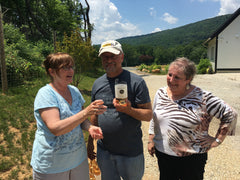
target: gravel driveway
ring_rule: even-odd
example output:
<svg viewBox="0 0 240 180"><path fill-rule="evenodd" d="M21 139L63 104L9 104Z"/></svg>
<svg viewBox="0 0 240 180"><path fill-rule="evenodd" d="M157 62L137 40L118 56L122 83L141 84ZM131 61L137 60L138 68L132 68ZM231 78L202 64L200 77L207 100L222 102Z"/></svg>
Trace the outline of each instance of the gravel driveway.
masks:
<svg viewBox="0 0 240 180"><path fill-rule="evenodd" d="M220 146L209 151L207 165L206 164L204 179L207 180L240 180L240 122L238 117L236 136L228 136L225 140ZM216 73L218 74L204 75L196 75L192 83L193 84L213 93L214 95L219 97L232 106L240 115L240 73ZM142 125L144 146L145 162L145 171L144 175L143 180L158 180L159 174L157 164L156 157L152 157L148 154L147 149L148 133L148 129L149 123L143 121ZM152 101L158 88L166 85L166 75L153 75L136 71L136 68L126 68L129 70L143 77L145 80L149 89L150 96ZM218 128L219 121L215 118L210 125L210 134L214 136Z"/></svg>

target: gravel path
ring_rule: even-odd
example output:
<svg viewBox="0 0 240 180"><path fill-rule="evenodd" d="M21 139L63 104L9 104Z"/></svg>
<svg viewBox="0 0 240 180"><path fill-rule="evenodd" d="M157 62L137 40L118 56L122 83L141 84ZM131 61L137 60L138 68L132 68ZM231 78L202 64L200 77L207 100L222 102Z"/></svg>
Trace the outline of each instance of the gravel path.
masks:
<svg viewBox="0 0 240 180"><path fill-rule="evenodd" d="M209 151L208 156L208 160L205 169L204 180L240 180L240 123L238 119L236 132L236 136L228 136L225 140L220 146ZM196 75L194 79L192 84L193 84L213 93L215 95L226 101L229 104L237 110L238 114L240 114L240 73L216 73L218 74L206 75ZM159 173L157 165L156 157L152 157L148 154L147 150L148 132L149 123L143 121L142 125L143 135L144 148L145 162L145 171L144 175L143 180L158 180L159 176ZM142 76L145 80L148 86L151 99L153 99L158 88L166 85L166 75L152 75L136 71L134 68L127 68L131 71ZM215 118L210 125L210 134L214 136L218 128L219 121Z"/></svg>

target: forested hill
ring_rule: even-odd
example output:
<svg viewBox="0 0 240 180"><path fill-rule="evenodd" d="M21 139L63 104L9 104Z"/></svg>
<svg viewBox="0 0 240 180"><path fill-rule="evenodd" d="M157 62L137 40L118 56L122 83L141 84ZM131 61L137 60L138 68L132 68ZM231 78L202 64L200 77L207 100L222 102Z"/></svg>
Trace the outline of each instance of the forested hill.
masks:
<svg viewBox="0 0 240 180"><path fill-rule="evenodd" d="M127 44L135 46L136 45L144 45L155 46L159 46L167 48L172 47L179 45L185 45L194 41L204 41L221 26L231 15L232 14L227 14L229 15L217 16L217 17L204 20L194 23L186 25L176 28L162 31L150 34L144 35L139 36L129 37L118 39L119 42L123 44Z"/></svg>

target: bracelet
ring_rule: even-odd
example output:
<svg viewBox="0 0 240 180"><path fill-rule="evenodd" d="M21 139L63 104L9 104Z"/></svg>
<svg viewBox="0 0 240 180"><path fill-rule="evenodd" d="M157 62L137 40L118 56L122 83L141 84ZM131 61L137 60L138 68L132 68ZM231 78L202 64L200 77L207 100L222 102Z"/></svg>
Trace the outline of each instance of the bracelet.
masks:
<svg viewBox="0 0 240 180"><path fill-rule="evenodd" d="M220 139L216 138L215 141L220 145L222 142Z"/></svg>
<svg viewBox="0 0 240 180"><path fill-rule="evenodd" d="M149 141L148 144L153 143L155 143L153 141Z"/></svg>

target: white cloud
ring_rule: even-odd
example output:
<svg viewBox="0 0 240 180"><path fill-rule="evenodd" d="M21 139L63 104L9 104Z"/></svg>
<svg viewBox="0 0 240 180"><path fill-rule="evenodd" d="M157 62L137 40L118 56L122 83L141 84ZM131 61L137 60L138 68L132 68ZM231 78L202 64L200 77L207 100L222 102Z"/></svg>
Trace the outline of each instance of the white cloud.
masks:
<svg viewBox="0 0 240 180"><path fill-rule="evenodd" d="M156 28L150 33L153 33L161 31L161 29L160 28Z"/></svg>
<svg viewBox="0 0 240 180"><path fill-rule="evenodd" d="M202 2L212 1L216 2L221 0L190 0L190 2L194 2L197 1Z"/></svg>
<svg viewBox="0 0 240 180"><path fill-rule="evenodd" d="M239 8L240 8L240 0L189 0L192 2L196 1L203 2L213 1L214 2L218 2L220 3L220 7L218 15L232 14L233 13Z"/></svg>
<svg viewBox="0 0 240 180"><path fill-rule="evenodd" d="M88 2L90 6L90 22L94 24L94 30L92 36L92 40L93 44L99 44L106 40L122 38L123 37L131 36L136 35L140 35L141 33L137 26L127 21L128 20L123 20L116 6L109 0L90 0Z"/></svg>
<svg viewBox="0 0 240 180"><path fill-rule="evenodd" d="M156 13L157 14L155 9L152 7L150 9L149 7L150 15L150 16L155 17L156 17Z"/></svg>
<svg viewBox="0 0 240 180"><path fill-rule="evenodd" d="M219 12L218 15L222 15L234 13L240 6L240 0L219 0L220 2L221 7Z"/></svg>
<svg viewBox="0 0 240 180"><path fill-rule="evenodd" d="M163 18L163 20L170 24L175 24L178 20L179 19L172 16L172 15L168 13L164 13Z"/></svg>

